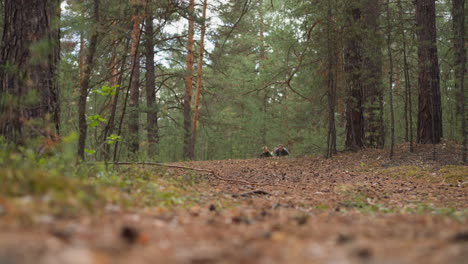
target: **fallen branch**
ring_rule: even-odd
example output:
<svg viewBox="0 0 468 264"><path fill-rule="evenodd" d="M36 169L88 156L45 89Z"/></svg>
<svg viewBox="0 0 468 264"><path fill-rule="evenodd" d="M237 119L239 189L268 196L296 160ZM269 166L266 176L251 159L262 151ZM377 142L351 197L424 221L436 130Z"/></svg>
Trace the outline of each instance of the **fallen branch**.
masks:
<svg viewBox="0 0 468 264"><path fill-rule="evenodd" d="M233 194L232 197L235 198L244 197L248 197L256 195L271 195L271 194L262 190L257 190L253 191L241 194Z"/></svg>
<svg viewBox="0 0 468 264"><path fill-rule="evenodd" d="M211 173L213 174L211 175L217 179L225 181L232 182L242 183L248 185L266 186L279 186L286 187L285 185L269 183L264 183L250 182L242 180L227 179L216 175L215 173Z"/></svg>
<svg viewBox="0 0 468 264"><path fill-rule="evenodd" d="M219 180L225 181L232 182L240 183L248 185L265 186L279 186L286 187L286 186L278 184L268 183L264 183L250 182L242 180L229 179L221 177L216 175L215 171L211 170L195 168L182 166L165 164L163 163L156 163L136 162L115 162L114 165L141 165L160 166L172 168L176 168L190 170L196 171L205 172L212 174L213 177Z"/></svg>
<svg viewBox="0 0 468 264"><path fill-rule="evenodd" d="M238 180L222 178L223 177L218 176L214 173L211 175L217 179L225 181L232 182L242 183L248 185L258 185L258 183L255 183L242 180Z"/></svg>
<svg viewBox="0 0 468 264"><path fill-rule="evenodd" d="M207 172L213 174L214 174L214 171L210 170L195 168L182 166L172 165L161 163L155 163L137 162L115 162L114 165L141 165L160 166L172 168L176 168L190 170L205 172Z"/></svg>

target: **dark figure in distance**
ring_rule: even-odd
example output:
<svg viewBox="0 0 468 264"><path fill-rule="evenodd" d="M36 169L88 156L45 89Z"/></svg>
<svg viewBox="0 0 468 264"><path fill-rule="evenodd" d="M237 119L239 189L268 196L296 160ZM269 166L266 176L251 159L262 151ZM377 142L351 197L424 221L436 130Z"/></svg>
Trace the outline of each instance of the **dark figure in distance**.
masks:
<svg viewBox="0 0 468 264"><path fill-rule="evenodd" d="M290 154L288 150L285 148L284 148L282 144L279 144L277 148L276 148L274 152L276 156L280 157L281 156L288 156Z"/></svg>
<svg viewBox="0 0 468 264"><path fill-rule="evenodd" d="M272 154L269 152L267 147L265 145L262 149L262 154L260 154L260 158L265 158L272 157Z"/></svg>

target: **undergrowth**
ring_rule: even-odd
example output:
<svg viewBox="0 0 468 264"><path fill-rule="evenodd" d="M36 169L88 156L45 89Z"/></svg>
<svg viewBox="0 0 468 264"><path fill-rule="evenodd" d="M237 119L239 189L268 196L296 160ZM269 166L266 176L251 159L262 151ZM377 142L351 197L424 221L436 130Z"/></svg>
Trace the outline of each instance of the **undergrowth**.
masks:
<svg viewBox="0 0 468 264"><path fill-rule="evenodd" d="M41 145L32 143L25 147L20 147L13 150L0 138L0 218L12 218L24 223L34 222L38 215L45 215L53 217L70 217L85 213L98 213L109 205L126 210L144 207L159 207L190 206L198 201L199 194L195 187L205 181L199 176L191 172L180 176L174 174L161 168L153 168L129 166L121 168L107 166L103 163L88 164L76 162L74 142L75 137L71 136L63 138L62 143L45 153L37 150Z"/></svg>

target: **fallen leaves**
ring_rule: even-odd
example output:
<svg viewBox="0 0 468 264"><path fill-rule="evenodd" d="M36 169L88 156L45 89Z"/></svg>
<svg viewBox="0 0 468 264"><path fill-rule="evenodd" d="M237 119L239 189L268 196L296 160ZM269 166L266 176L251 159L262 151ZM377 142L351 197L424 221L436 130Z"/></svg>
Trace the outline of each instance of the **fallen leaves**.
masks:
<svg viewBox="0 0 468 264"><path fill-rule="evenodd" d="M386 150L367 150L357 153L342 153L328 160L318 157L188 162L177 165L216 172L218 178L210 176L202 183L186 189L183 182L177 182L186 197L196 196L198 200L181 199L177 206L153 206L127 208L111 204L105 205L99 215L87 215L69 219L56 218L38 223L28 230L17 227L6 236L0 236L0 261L2 245L8 245L22 254L36 255L53 263L68 256L81 256L95 263L218 263L411 263L449 263L452 258L460 258L468 240L466 227L467 189L438 176L442 174L457 179L464 176L465 166L455 163L453 155L435 162L423 151L418 154L405 153L403 148L397 149L395 160L388 160ZM54 250L45 247L40 251L25 250L10 245L22 245L21 235L27 235L32 242L38 243L43 236L55 239ZM5 215L17 207L0 199L0 221L5 224ZM183 171L177 168L169 168L166 176L181 180ZM165 199L171 200L171 185L164 185ZM61 222L78 224L79 228L69 229ZM46 234L40 232L42 226L55 226ZM158 179L148 177L152 183L162 188ZM141 181L141 188L152 186L147 182ZM35 201L25 199L29 209ZM442 151L451 152L451 148L447 144ZM73 249L73 245L81 245L80 251ZM60 249L64 253L50 255ZM144 199L145 192L140 196L131 197Z"/></svg>

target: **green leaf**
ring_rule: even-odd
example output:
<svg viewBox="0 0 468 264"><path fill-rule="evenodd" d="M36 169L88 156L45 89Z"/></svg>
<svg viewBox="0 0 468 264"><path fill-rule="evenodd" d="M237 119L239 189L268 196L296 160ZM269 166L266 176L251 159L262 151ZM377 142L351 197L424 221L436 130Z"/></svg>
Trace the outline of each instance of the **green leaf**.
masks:
<svg viewBox="0 0 468 264"><path fill-rule="evenodd" d="M98 114L95 115L91 116L89 116L87 117L88 121L88 126L91 127L96 127L100 122L104 122L107 120L103 118Z"/></svg>
<svg viewBox="0 0 468 264"><path fill-rule="evenodd" d="M116 134L112 134L106 138L107 142L106 140L107 144L109 144L110 145L115 143L116 142L121 141L121 136L115 135Z"/></svg>
<svg viewBox="0 0 468 264"><path fill-rule="evenodd" d="M91 155L95 154L96 151L92 149L89 149L85 148L84 150L87 154Z"/></svg>
<svg viewBox="0 0 468 264"><path fill-rule="evenodd" d="M119 85L114 85L110 87L105 85L100 88L102 89L95 89L94 92L100 95L105 96L111 96L115 95L116 91L117 88L121 86Z"/></svg>

